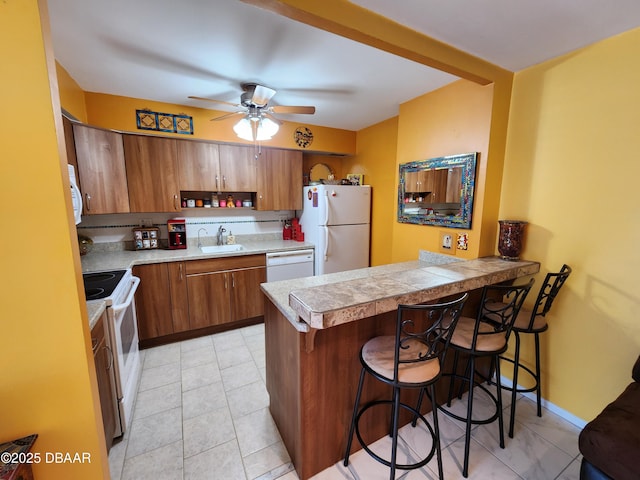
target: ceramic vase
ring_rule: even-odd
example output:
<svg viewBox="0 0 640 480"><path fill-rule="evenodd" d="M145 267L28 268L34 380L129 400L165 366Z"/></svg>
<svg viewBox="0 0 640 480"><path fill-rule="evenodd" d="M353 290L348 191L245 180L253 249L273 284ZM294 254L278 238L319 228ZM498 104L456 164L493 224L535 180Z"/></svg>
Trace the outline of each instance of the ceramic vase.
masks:
<svg viewBox="0 0 640 480"><path fill-rule="evenodd" d="M527 222L515 220L499 220L500 228L498 246L498 250L502 259L513 261L519 260L523 245L524 236L524 232Z"/></svg>

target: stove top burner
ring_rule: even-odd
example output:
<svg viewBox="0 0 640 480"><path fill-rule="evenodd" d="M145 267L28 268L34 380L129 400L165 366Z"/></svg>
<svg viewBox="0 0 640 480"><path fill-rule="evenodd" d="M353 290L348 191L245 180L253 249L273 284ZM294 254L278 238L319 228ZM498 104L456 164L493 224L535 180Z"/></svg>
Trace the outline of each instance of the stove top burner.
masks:
<svg viewBox="0 0 640 480"><path fill-rule="evenodd" d="M90 300L99 299L101 298L105 291L103 288L87 288L89 289L85 289L85 292L86 300Z"/></svg>
<svg viewBox="0 0 640 480"><path fill-rule="evenodd" d="M106 298L111 295L126 272L126 270L119 270L115 271L90 273L83 274L85 293L86 300L96 300Z"/></svg>

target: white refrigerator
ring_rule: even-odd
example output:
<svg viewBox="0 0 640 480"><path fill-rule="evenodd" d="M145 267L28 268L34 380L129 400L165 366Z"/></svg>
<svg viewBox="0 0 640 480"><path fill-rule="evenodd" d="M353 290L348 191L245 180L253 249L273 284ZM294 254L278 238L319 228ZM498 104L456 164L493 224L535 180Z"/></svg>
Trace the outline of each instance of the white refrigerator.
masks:
<svg viewBox="0 0 640 480"><path fill-rule="evenodd" d="M315 244L315 258L314 269L315 275L345 271L369 266L370 234L371 186L314 185L303 188L303 208L300 218L300 222L306 241Z"/></svg>

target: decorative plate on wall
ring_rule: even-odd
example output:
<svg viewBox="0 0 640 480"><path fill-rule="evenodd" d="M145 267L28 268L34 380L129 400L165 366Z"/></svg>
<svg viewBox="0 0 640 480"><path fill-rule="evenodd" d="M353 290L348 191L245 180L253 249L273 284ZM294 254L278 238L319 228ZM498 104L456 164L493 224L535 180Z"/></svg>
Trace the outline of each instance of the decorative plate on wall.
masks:
<svg viewBox="0 0 640 480"><path fill-rule="evenodd" d="M309 128L305 127L297 127L294 133L294 139L297 145L303 148L310 146L313 141L313 133Z"/></svg>

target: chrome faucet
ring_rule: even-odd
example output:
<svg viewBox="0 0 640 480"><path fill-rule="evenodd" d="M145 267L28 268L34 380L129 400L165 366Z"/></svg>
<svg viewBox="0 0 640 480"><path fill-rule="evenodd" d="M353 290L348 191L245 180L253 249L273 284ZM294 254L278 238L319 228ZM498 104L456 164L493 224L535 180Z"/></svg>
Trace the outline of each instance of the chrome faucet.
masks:
<svg viewBox="0 0 640 480"><path fill-rule="evenodd" d="M225 230L221 224L220 226L217 233L217 245L223 245L223 233L226 232L226 228Z"/></svg>
<svg viewBox="0 0 640 480"><path fill-rule="evenodd" d="M204 228L200 228L198 231L198 241L197 246L198 248L202 247L202 244L200 238L200 231L204 230L205 234L208 234L207 230Z"/></svg>

